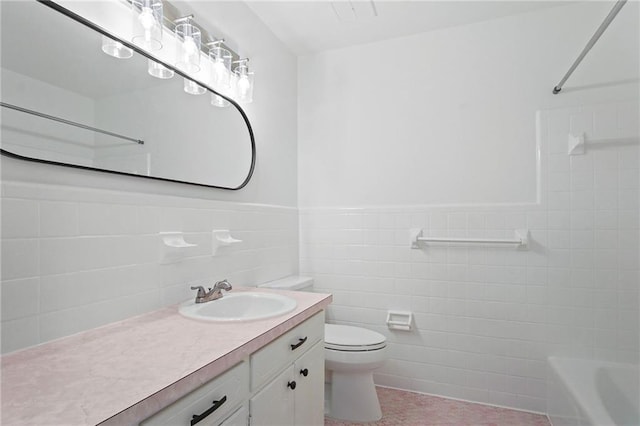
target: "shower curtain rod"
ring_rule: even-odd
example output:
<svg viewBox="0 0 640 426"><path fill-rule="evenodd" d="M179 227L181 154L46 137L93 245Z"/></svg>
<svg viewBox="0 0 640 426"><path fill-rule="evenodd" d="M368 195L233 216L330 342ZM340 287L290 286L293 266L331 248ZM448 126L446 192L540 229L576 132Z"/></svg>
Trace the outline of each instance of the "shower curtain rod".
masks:
<svg viewBox="0 0 640 426"><path fill-rule="evenodd" d="M618 0L602 23L598 28L585 47L562 79L553 89L553 94L558 94L561 90L566 81L571 75L587 54L595 44L607 28L627 1L628 0Z"/></svg>
<svg viewBox="0 0 640 426"><path fill-rule="evenodd" d="M141 145L145 142L139 139L133 138L97 128L61 118L46 114L40 112L3 102L0 102L0 106L32 115L54 121L96 132L133 142Z"/></svg>

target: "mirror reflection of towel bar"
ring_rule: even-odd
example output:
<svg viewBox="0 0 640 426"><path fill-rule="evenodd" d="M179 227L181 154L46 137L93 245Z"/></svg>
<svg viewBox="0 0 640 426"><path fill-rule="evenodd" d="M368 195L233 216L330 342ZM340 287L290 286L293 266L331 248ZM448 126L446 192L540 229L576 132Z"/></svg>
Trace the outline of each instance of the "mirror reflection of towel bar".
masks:
<svg viewBox="0 0 640 426"><path fill-rule="evenodd" d="M143 140L132 138L86 125L68 120L57 117L21 107L3 102L0 102L0 106L18 111L65 124L100 133L114 137L130 141L139 144L144 144Z"/></svg>

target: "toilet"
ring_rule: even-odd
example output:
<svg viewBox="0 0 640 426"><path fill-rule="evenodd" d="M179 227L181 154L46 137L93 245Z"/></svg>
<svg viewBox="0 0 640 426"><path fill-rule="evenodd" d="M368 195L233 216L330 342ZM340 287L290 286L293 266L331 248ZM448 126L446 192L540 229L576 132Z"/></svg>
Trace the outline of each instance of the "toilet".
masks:
<svg viewBox="0 0 640 426"><path fill-rule="evenodd" d="M360 327L331 324L325 324L325 367L330 383L326 383L326 416L336 419L357 422L370 422L378 420L383 417L373 381L373 371L383 365L387 358L386 337L379 333ZM308 277L292 276L262 284L258 287L295 291L312 291L313 279Z"/></svg>

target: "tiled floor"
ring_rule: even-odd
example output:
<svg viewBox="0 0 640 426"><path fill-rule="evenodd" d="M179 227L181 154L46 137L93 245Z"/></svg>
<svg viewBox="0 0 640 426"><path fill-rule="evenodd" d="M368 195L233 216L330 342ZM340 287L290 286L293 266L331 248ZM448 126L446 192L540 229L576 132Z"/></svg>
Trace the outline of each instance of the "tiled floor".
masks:
<svg viewBox="0 0 640 426"><path fill-rule="evenodd" d="M388 426L426 426L430 425L449 426L551 426L546 416L477 404L458 401L398 390L378 387L377 390L384 418L377 422L367 424L369 425ZM353 426L354 423L338 421L326 418L324 426Z"/></svg>

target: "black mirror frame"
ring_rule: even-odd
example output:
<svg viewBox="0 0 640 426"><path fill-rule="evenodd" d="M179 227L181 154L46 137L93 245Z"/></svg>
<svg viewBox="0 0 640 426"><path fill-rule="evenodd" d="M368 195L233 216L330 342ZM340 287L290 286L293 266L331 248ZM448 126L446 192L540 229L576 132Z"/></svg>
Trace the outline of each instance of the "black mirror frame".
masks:
<svg viewBox="0 0 640 426"><path fill-rule="evenodd" d="M155 180L173 182L218 189L231 190L239 190L246 186L254 173L256 160L256 150L254 134L252 127L246 114L237 102L230 98L217 92L206 84L192 78L173 66L153 57L130 42L120 39L99 26L79 15L57 4L51 0L35 0L39 3L48 7L103 35L118 41L138 54L146 58L154 61L169 69L173 70L175 74L192 81L230 102L238 111L241 115L247 127L249 133L251 145L251 165L247 176L243 182L238 186L232 188L178 180L159 177L136 174L65 163L22 156L0 148L0 154L5 156L27 161L95 171L120 175L137 177Z"/></svg>

